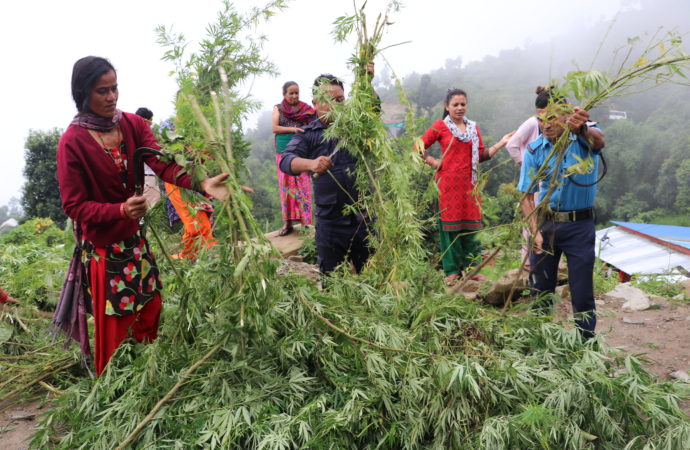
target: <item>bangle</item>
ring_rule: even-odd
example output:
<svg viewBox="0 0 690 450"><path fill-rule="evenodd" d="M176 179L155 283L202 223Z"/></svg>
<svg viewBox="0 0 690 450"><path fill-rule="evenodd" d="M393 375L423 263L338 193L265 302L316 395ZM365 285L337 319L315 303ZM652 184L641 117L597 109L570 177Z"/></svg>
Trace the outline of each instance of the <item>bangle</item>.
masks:
<svg viewBox="0 0 690 450"><path fill-rule="evenodd" d="M120 204L120 214L121 218L125 219L128 218L128 217L125 211L125 204L124 202Z"/></svg>

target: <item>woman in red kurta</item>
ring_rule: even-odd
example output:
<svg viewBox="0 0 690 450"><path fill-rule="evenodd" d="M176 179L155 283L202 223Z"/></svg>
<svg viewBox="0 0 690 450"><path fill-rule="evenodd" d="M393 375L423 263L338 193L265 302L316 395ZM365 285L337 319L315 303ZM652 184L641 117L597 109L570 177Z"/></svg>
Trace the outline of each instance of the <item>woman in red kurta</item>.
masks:
<svg viewBox="0 0 690 450"><path fill-rule="evenodd" d="M484 146L479 129L474 122L465 117L467 106L467 94L459 89L450 89L447 95L443 120L436 121L423 135L422 139L425 150L438 141L441 148L441 159L437 160L424 151L422 155L426 162L437 170L436 177L439 193L440 227L440 245L443 266L447 284L452 284L479 253L479 246L475 232L482 227L481 198L474 189L477 182L477 164L491 158L499 149L503 147L514 132L505 136L495 145L487 150Z"/></svg>
<svg viewBox="0 0 690 450"><path fill-rule="evenodd" d="M95 367L98 374L102 372L110 357L124 338L132 337L141 342L156 339L161 307L160 289L161 285L157 267L147 241L139 232L139 219L145 215L147 209L146 198L134 195L134 150L140 147L160 148L145 120L138 116L119 111L116 106L118 98L117 78L114 68L107 59L91 56L78 60L74 65L72 77L72 94L79 112L60 139L57 152L57 172L63 209L79 228L87 258L86 265L95 323ZM194 188L188 174L179 174L182 168L174 163L165 163L150 155L145 161L162 180L187 188ZM226 198L228 191L222 182L228 174L222 174L216 177L203 180L196 189L203 190L220 199Z"/></svg>

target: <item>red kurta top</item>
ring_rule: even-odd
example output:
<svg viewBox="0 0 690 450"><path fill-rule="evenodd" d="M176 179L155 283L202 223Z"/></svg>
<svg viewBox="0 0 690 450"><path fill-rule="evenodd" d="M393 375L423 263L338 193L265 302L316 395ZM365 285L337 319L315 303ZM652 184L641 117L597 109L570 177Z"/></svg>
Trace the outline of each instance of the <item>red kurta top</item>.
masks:
<svg viewBox="0 0 690 450"><path fill-rule="evenodd" d="M111 158L85 128L74 125L70 125L60 138L57 153L57 173L63 209L68 216L81 224L83 237L97 247L101 247L121 241L133 235L139 229L139 221L134 219L123 219L120 214L120 204L134 195L134 151L139 147L160 148L147 122L139 116L124 112L120 125L123 140L127 151L128 169L127 188L123 186L119 173L119 169ZM175 177L182 168L176 164L162 162L156 156L150 155L144 160L162 180L191 190L192 184L190 177L186 174Z"/></svg>
<svg viewBox="0 0 690 450"><path fill-rule="evenodd" d="M482 227L481 200L479 195L473 194L472 171L472 142L463 142L454 137L449 129L442 120L437 120L422 136L425 148L429 148L434 142L438 141L440 145L442 154L442 168L435 174L439 192L439 205L442 229L446 231L476 230ZM478 126L477 131L479 142L479 163L489 159L489 154L484 146Z"/></svg>

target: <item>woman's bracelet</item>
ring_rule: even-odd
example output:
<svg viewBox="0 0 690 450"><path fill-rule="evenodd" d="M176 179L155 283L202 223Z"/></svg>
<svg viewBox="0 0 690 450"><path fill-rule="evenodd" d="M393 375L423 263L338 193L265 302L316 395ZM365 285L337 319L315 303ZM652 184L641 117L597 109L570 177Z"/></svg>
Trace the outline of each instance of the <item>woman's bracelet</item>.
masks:
<svg viewBox="0 0 690 450"><path fill-rule="evenodd" d="M125 211L125 204L124 202L120 204L120 214L121 218L125 219L129 218L128 217Z"/></svg>

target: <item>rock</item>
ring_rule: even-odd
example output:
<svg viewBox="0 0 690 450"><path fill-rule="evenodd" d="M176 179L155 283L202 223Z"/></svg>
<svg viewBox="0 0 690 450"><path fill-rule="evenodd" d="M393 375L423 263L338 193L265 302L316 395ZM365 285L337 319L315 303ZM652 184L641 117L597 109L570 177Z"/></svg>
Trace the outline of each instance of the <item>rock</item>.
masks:
<svg viewBox="0 0 690 450"><path fill-rule="evenodd" d="M633 319L626 317L625 317L622 319L624 323L631 324L642 325L646 324L644 320Z"/></svg>
<svg viewBox="0 0 690 450"><path fill-rule="evenodd" d="M683 300L684 298L684 294L682 293L678 293L680 294L675 295L677 296L671 297L675 300Z"/></svg>
<svg viewBox="0 0 690 450"><path fill-rule="evenodd" d="M301 228L299 225L295 225L295 231L285 236L279 236L280 229L266 234L265 235L271 243L280 253L285 258L297 254L302 245L303 241L305 238L304 234L300 232Z"/></svg>
<svg viewBox="0 0 690 450"><path fill-rule="evenodd" d="M636 311L642 311L648 309L652 306L649 295L637 288L626 283L624 284L620 284L612 290L605 294L607 296L620 299L626 301L622 306L623 310Z"/></svg>
<svg viewBox="0 0 690 450"><path fill-rule="evenodd" d="M671 373L669 375L670 378L681 381L690 382L690 375L685 371L678 370Z"/></svg>
<svg viewBox="0 0 690 450"><path fill-rule="evenodd" d="M9 415L10 420L31 420L35 418L36 416L36 412L32 412L23 410L16 410Z"/></svg>
<svg viewBox="0 0 690 450"><path fill-rule="evenodd" d="M598 306L603 306L607 303L603 300L597 300L599 299L595 300L595 304Z"/></svg>
<svg viewBox="0 0 690 450"><path fill-rule="evenodd" d="M490 286L487 293L482 295L481 296L484 302L492 305L499 306L504 305L506 301L515 299L520 297L522 293L527 287L526 279L527 273L518 269L513 269L505 273L503 277ZM512 290L512 297L509 300L510 294Z"/></svg>
<svg viewBox="0 0 690 450"><path fill-rule="evenodd" d="M448 292L452 292L452 293L457 295L461 295L470 300L474 300L477 296L479 290L482 284L482 282L474 280L468 280L463 284L458 284L451 286L447 288Z"/></svg>
<svg viewBox="0 0 690 450"><path fill-rule="evenodd" d="M558 286L556 287L555 292L560 298L564 300L568 300L569 298L570 288L568 284L564 284L566 285Z"/></svg>
<svg viewBox="0 0 690 450"><path fill-rule="evenodd" d="M302 255L297 254L295 255L289 255L287 259L291 260L289 261L299 262L303 262L304 260Z"/></svg>

